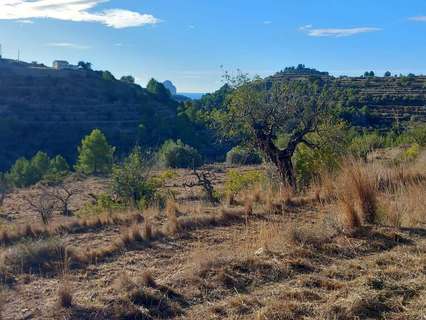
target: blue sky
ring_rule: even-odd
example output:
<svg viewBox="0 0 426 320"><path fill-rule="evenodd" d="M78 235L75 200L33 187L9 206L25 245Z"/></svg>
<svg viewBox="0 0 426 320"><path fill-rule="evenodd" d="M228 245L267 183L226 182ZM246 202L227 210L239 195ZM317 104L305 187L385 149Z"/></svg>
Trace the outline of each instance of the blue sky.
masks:
<svg viewBox="0 0 426 320"><path fill-rule="evenodd" d="M111 70L117 77L131 73L143 86L152 77L162 81L168 79L174 82L180 92L210 92L221 86L222 67L231 71L238 68L249 73L264 76L299 63L338 75L358 75L367 70L373 70L380 74L388 70L394 73L426 73L426 0L262 0L68 0L0 0L0 42L3 46L3 57L16 58L19 47L22 60L42 62L49 65L56 59L66 59L73 63L83 60L91 61L96 69Z"/></svg>

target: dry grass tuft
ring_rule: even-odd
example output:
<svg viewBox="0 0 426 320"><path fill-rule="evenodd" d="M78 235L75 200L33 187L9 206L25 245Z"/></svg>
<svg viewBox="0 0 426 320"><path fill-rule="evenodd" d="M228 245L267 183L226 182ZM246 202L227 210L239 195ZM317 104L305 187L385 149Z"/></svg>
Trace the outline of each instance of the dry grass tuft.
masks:
<svg viewBox="0 0 426 320"><path fill-rule="evenodd" d="M58 292L57 290L58 298L58 304L59 306L64 308L68 308L72 307L73 303L73 294L70 286L68 282L64 281L59 284Z"/></svg>
<svg viewBox="0 0 426 320"><path fill-rule="evenodd" d="M245 215L247 216L251 216L253 213L253 200L251 198L247 198L245 201L244 207Z"/></svg>
<svg viewBox="0 0 426 320"><path fill-rule="evenodd" d="M375 176L369 173L366 168L361 165L360 163L352 162L349 166L343 169L342 175L346 182L346 187L343 189L346 193L345 197L351 198L352 194L356 195L360 212L365 222L370 223L378 222L378 202L377 195L378 195Z"/></svg>
<svg viewBox="0 0 426 320"><path fill-rule="evenodd" d="M142 236L143 240L148 241L152 239L153 237L153 232L152 227L150 223L151 222L145 221L144 225L143 223Z"/></svg>
<svg viewBox="0 0 426 320"><path fill-rule="evenodd" d="M353 200L347 197L342 197L339 202L338 205L339 214L341 215L344 221L344 224L348 230L353 230L359 228L361 225L361 220L356 210L354 205Z"/></svg>

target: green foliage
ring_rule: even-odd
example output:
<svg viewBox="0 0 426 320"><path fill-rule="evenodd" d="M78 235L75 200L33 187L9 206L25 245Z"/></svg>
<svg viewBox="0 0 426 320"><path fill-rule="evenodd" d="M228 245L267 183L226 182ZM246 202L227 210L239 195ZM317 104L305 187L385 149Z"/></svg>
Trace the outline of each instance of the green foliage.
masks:
<svg viewBox="0 0 426 320"><path fill-rule="evenodd" d="M112 73L108 71L103 71L102 74L102 79L106 81L111 81L116 80Z"/></svg>
<svg viewBox="0 0 426 320"><path fill-rule="evenodd" d="M122 76L120 80L120 81L130 84L135 84L135 78L133 76L129 75L127 76Z"/></svg>
<svg viewBox="0 0 426 320"><path fill-rule="evenodd" d="M194 168L198 167L202 164L202 160L201 156L196 149L190 146L185 144L180 140L175 141L171 140L167 140L162 146L159 151L159 159L162 164L166 167L175 168Z"/></svg>
<svg viewBox="0 0 426 320"><path fill-rule="evenodd" d="M391 72L390 71L386 71L384 75L384 77L391 77Z"/></svg>
<svg viewBox="0 0 426 320"><path fill-rule="evenodd" d="M261 171L257 171L240 172L237 170L231 170L227 172L224 188L224 192L229 195L234 196L241 192L241 191L245 191L254 186L258 184L265 183L267 179L265 175Z"/></svg>
<svg viewBox="0 0 426 320"><path fill-rule="evenodd" d="M48 172L49 168L50 161L48 155L45 153L40 151L36 153L36 154L31 160L30 166L31 166L33 171L34 171L35 178L37 181L41 180L44 175Z"/></svg>
<svg viewBox="0 0 426 320"><path fill-rule="evenodd" d="M59 155L50 160L46 153L40 151L30 160L23 157L17 160L6 175L11 184L16 187L28 187L42 180L61 181L69 171L68 165L63 157Z"/></svg>
<svg viewBox="0 0 426 320"><path fill-rule="evenodd" d="M375 77L375 73L372 71L368 71L370 72L366 71L364 74L364 77Z"/></svg>
<svg viewBox="0 0 426 320"><path fill-rule="evenodd" d="M78 63L78 67L85 70L91 70L92 68L92 64L89 62L79 61Z"/></svg>
<svg viewBox="0 0 426 320"><path fill-rule="evenodd" d="M125 209L125 205L113 200L109 194L104 193L97 196L97 199L95 203L86 203L76 214L76 216L81 217L86 216L99 215L105 213L112 213L113 211L117 211Z"/></svg>
<svg viewBox="0 0 426 320"><path fill-rule="evenodd" d="M150 176L151 170L151 165L148 160L143 158L140 148L135 148L129 156L125 160L123 164L114 166L112 177L112 191L121 203L135 207L139 205L141 207L145 207L152 203L155 198L156 192L158 186L156 181Z"/></svg>
<svg viewBox="0 0 426 320"><path fill-rule="evenodd" d="M49 173L65 173L69 172L70 169L68 164L64 157L60 156L62 155L57 155L57 156L51 159L49 165Z"/></svg>
<svg viewBox="0 0 426 320"><path fill-rule="evenodd" d="M319 133L313 133L308 136L309 139L316 147L310 147L305 144L300 144L297 149L294 157L296 176L299 187L303 187L307 185L315 178L325 172L330 172L337 169L342 158L345 156L348 142L347 137L348 133L344 124L340 123L328 123L325 128L320 129Z"/></svg>
<svg viewBox="0 0 426 320"><path fill-rule="evenodd" d="M20 188L29 186L36 183L38 181L38 177L29 160L25 158L19 158L15 163L10 170L7 175L8 180L16 187Z"/></svg>
<svg viewBox="0 0 426 320"><path fill-rule="evenodd" d="M385 138L376 133L367 133L362 135L354 137L351 142L349 146L349 152L354 156L359 158L366 159L368 154L372 151L379 148L383 148L385 145Z"/></svg>
<svg viewBox="0 0 426 320"><path fill-rule="evenodd" d="M417 144L421 146L426 146L426 124L419 124L404 132L400 135L395 138L395 143L396 145L407 144L413 144L413 143Z"/></svg>
<svg viewBox="0 0 426 320"><path fill-rule="evenodd" d="M227 153L226 157L226 161L228 164L241 165L247 165L260 164L262 163L262 159L261 155L257 152L251 149L242 147L241 146L237 146L232 149Z"/></svg>
<svg viewBox="0 0 426 320"><path fill-rule="evenodd" d="M76 170L81 172L85 174L106 174L110 173L112 169L113 155L115 148L109 145L106 138L102 132L98 129L95 129L81 141L81 145L78 147L78 153L79 151L78 160L76 166Z"/></svg>
<svg viewBox="0 0 426 320"><path fill-rule="evenodd" d="M165 88L163 84L159 82L154 79L152 79L148 82L147 87L147 91L156 96L161 100L165 100L170 98L171 96L170 91L166 88Z"/></svg>
<svg viewBox="0 0 426 320"><path fill-rule="evenodd" d="M408 161L412 161L416 159L419 155L421 150L420 145L416 143L414 143L404 151L402 156L402 160Z"/></svg>

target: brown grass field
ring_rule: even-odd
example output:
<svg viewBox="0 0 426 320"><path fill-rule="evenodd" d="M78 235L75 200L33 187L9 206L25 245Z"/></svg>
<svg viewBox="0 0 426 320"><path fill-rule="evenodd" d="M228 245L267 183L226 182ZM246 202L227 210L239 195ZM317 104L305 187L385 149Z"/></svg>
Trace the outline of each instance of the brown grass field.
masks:
<svg viewBox="0 0 426 320"><path fill-rule="evenodd" d="M237 195L233 205L224 203L214 207L203 200L201 190L185 188L183 184L192 178L189 171L177 169L177 175L167 181L166 188L176 196L168 201L164 209L152 208L143 211L131 210L117 210L90 216L76 217L55 216L47 227L42 225L38 216L21 199L32 190L19 190L8 196L2 210L0 233L1 319L256 319L261 320L284 319L426 319L426 158L424 153L415 162L392 167L379 160L367 163L348 161L337 175L323 175L321 180L302 193L295 195L285 189L273 190L263 185L247 189ZM98 194L108 189L108 179L90 178L75 184L82 192L70 203L74 212L91 200L89 193ZM208 167L215 175L215 188L223 189L227 168L221 164ZM263 170L263 167L242 167L240 171Z"/></svg>

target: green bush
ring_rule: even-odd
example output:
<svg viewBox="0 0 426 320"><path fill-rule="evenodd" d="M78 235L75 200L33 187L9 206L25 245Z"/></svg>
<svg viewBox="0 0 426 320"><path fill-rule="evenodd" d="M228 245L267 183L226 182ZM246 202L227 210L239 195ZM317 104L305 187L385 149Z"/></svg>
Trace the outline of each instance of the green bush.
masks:
<svg viewBox="0 0 426 320"><path fill-rule="evenodd" d="M258 184L265 183L267 179L264 173L260 171L250 171L241 173L237 170L231 170L227 173L224 187L224 191L226 195L234 196L241 192L241 191L246 190Z"/></svg>
<svg viewBox="0 0 426 320"><path fill-rule="evenodd" d="M368 154L372 151L376 149L381 148L385 146L385 138L381 136L376 133L369 133L371 134L366 134L359 136L355 136L352 140L349 146L349 152L354 156L359 158L366 159Z"/></svg>
<svg viewBox="0 0 426 320"><path fill-rule="evenodd" d="M396 138L396 145L407 144L417 144L421 146L426 146L426 124L422 124L409 129Z"/></svg>
<svg viewBox="0 0 426 320"><path fill-rule="evenodd" d="M247 148L244 148L240 146L237 146L232 149L227 153L226 157L226 161L228 164L241 165L248 165L261 164L262 162L262 158L259 153L254 151Z"/></svg>
<svg viewBox="0 0 426 320"><path fill-rule="evenodd" d="M293 158L295 166L296 178L299 186L303 187L307 185L315 178L325 172L329 172L337 169L342 158L347 152L347 135L349 134L345 125L341 123L338 123L333 125L328 124L324 133L320 135L315 133L307 136L307 139L314 144L314 147L309 147L305 144L300 144L295 153Z"/></svg>
<svg viewBox="0 0 426 320"><path fill-rule="evenodd" d="M159 159L162 164L166 167L175 168L194 168L198 167L202 164L202 160L201 156L196 149L188 145L185 145L182 141L178 140L176 142L172 140L167 140L162 146L159 151Z"/></svg>
<svg viewBox="0 0 426 320"><path fill-rule="evenodd" d="M135 148L122 165L118 165L114 166L112 176L112 191L113 193L121 203L135 207L139 206L142 208L152 204L155 198L158 185L156 180L150 176L151 170L151 166L149 162L143 158L140 148Z"/></svg>
<svg viewBox="0 0 426 320"><path fill-rule="evenodd" d="M402 156L402 160L408 161L412 161L416 159L419 155L421 150L420 145L416 143L414 143L404 151Z"/></svg>

